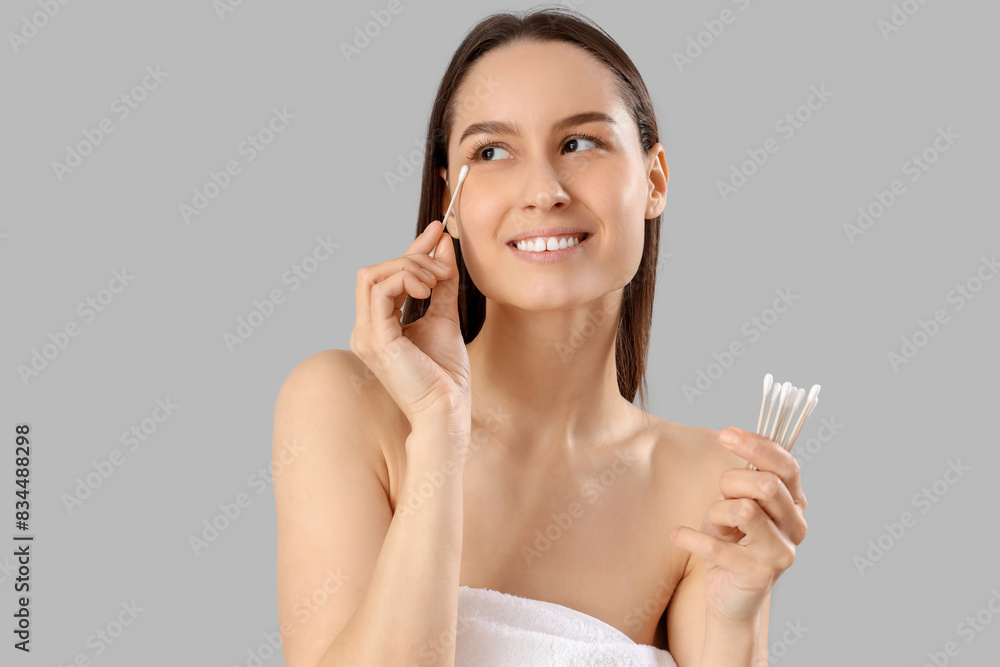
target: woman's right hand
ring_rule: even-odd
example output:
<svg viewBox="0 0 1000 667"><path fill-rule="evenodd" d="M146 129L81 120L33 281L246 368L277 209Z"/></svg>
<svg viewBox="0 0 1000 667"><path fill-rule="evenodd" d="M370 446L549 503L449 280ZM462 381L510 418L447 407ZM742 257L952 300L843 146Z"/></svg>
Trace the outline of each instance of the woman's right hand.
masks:
<svg viewBox="0 0 1000 667"><path fill-rule="evenodd" d="M440 221L434 220L414 241L403 256L360 269L357 273L356 300L356 322L350 338L350 348L378 378L411 424L423 418L457 420L467 425L471 419L471 367L460 327L457 302L459 280L453 238L444 232ZM426 313L416 321L403 327L400 321L406 296L428 298L432 287L433 295ZM429 255L434 247L435 257Z"/></svg>

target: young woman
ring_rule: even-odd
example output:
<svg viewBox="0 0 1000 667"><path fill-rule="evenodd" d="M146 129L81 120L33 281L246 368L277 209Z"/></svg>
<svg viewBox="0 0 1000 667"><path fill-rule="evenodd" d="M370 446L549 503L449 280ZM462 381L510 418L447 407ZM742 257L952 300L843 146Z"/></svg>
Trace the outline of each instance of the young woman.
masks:
<svg viewBox="0 0 1000 667"><path fill-rule="evenodd" d="M465 592L488 591L561 605L611 626L636 643L668 650L679 667L766 664L769 592L807 533L797 461L774 442L737 428L713 429L686 426L655 417L632 404L638 390L643 399L661 217L666 198L668 171L649 94L632 61L610 37L586 18L569 10L547 9L525 15L493 14L468 33L445 72L430 117L416 238L403 255L357 271L356 318L349 348L311 355L290 373L276 399L274 460L295 459L274 482L278 524L278 601L284 654L287 666L464 664L460 601ZM470 168L446 228L441 222L464 164Z"/></svg>

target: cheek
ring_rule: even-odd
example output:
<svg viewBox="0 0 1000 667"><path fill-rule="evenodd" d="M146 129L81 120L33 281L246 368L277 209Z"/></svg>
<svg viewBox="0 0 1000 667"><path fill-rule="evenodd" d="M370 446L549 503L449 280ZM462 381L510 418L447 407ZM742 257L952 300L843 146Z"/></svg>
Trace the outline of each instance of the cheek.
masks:
<svg viewBox="0 0 1000 667"><path fill-rule="evenodd" d="M603 191L608 193L609 199L604 205L603 215L610 233L614 238L614 249L622 266L631 269L637 269L640 263L645 240L645 203L646 192L641 178L624 177L617 175L612 182L606 181Z"/></svg>
<svg viewBox="0 0 1000 667"><path fill-rule="evenodd" d="M499 188L490 186L484 178L474 178L479 174L470 174L465 182L458 200L455 205L454 214L458 219L460 230L460 244L464 262L474 283L481 288L485 285L480 254L494 250L491 246L499 246L499 241L495 236L499 223L497 212L503 210L501 200L497 193ZM454 217L450 224L455 222Z"/></svg>
<svg viewBox="0 0 1000 667"><path fill-rule="evenodd" d="M477 229L481 230L487 227L491 213L498 210L499 198L497 194L500 190L500 184L490 184L488 177L484 177L477 173L471 171L463 184L461 193L455 204L455 212L462 227L463 235L467 227L470 233L474 233Z"/></svg>
<svg viewBox="0 0 1000 667"><path fill-rule="evenodd" d="M639 269L642 259L642 250L646 240L646 184L641 175L623 177L620 173L616 178L614 188L608 188L606 192L611 193L614 199L607 204L607 226L613 225L615 264L622 270L618 278L623 285L629 282Z"/></svg>

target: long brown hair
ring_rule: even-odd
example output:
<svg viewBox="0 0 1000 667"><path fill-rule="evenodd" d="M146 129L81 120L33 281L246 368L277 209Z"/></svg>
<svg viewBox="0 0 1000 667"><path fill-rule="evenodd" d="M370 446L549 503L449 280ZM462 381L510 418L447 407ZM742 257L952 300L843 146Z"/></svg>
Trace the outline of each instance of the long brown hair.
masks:
<svg viewBox="0 0 1000 667"><path fill-rule="evenodd" d="M417 237L431 221L442 219L442 202L445 184L439 173L440 167L447 167L447 142L453 128L455 109L452 100L473 64L492 49L520 40L561 41L579 46L605 63L617 76L617 92L635 120L644 155L659 141L658 130L650 95L635 65L613 38L586 16L565 7L548 7L525 13L500 12L490 15L471 29L454 54L442 78L429 119L416 232ZM651 325L659 243L661 214L646 223L643 253L637 273L624 288L615 349L618 386L622 396L633 403L638 389L642 407L646 407L647 388L645 374ZM476 337L485 321L486 301L467 273L460 245L455 244L459 276L458 310L464 342L468 343ZM430 300L408 296L403 308L402 325L413 323L426 312Z"/></svg>

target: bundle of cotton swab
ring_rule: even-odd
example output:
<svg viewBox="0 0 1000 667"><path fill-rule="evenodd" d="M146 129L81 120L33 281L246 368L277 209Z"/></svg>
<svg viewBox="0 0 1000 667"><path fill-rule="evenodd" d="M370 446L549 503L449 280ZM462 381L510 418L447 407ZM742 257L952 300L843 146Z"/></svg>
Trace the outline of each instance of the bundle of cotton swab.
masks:
<svg viewBox="0 0 1000 667"><path fill-rule="evenodd" d="M817 404L820 388L820 384L813 385L807 395L805 389L793 387L789 381L779 384L773 383L773 376L769 373L764 376L762 398L756 433L773 440L790 452L805 422ZM756 470L756 467L748 462L746 469ZM802 407L797 419L793 419L795 412ZM765 420L765 408L767 404L767 415ZM773 413L774 421L770 422Z"/></svg>
<svg viewBox="0 0 1000 667"><path fill-rule="evenodd" d="M448 208L442 219L443 225L442 234L447 228L448 220L460 190L469 172L469 166L464 164L459 173L457 184ZM435 246L429 254L430 257L434 257Z"/></svg>

